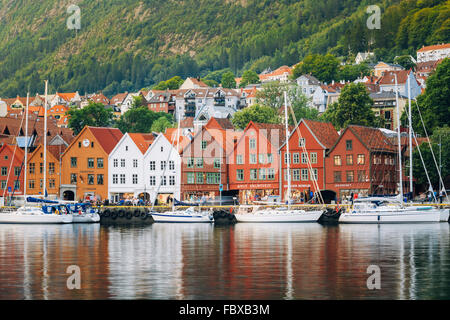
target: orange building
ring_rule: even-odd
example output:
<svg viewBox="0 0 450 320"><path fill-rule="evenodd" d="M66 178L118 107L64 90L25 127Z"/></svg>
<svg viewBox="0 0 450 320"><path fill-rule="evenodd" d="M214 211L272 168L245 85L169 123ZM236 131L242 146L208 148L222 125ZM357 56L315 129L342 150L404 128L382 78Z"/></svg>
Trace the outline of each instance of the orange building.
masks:
<svg viewBox="0 0 450 320"><path fill-rule="evenodd" d="M86 126L71 143L62 156L61 194L63 199L68 200L83 200L96 198L100 200L106 199L108 195L108 156L119 141L123 135L119 129L113 128L99 128Z"/></svg>
<svg viewBox="0 0 450 320"><path fill-rule="evenodd" d="M60 145L51 145L47 146L47 151L46 158L47 162L46 185L46 189L49 197L60 197L60 185L61 179L60 175L61 163L61 156L66 149L66 145L62 144ZM44 166L43 164L44 158L43 154L44 148L41 143L28 157L27 171L27 194L34 195L45 194L43 187L43 174Z"/></svg>

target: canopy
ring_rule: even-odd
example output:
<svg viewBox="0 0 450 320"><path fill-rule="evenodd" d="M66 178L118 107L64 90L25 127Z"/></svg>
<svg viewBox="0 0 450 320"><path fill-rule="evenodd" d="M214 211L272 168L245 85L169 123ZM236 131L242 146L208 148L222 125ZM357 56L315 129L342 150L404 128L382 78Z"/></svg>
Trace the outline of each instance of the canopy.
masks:
<svg viewBox="0 0 450 320"><path fill-rule="evenodd" d="M59 202L57 201L55 201L43 199L31 197L27 197L27 202L36 203L40 203L55 204L59 204Z"/></svg>

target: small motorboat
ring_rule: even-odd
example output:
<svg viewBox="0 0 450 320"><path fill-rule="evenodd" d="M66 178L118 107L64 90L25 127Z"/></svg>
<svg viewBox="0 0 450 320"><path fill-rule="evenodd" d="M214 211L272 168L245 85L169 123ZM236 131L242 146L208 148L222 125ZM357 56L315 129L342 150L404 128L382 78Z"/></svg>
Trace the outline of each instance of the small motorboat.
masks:
<svg viewBox="0 0 450 320"><path fill-rule="evenodd" d="M73 223L96 223L100 222L100 216L97 209L94 209L90 203L69 203L71 204L66 204L66 206L71 214L73 215Z"/></svg>
<svg viewBox="0 0 450 320"><path fill-rule="evenodd" d="M209 211L203 210L196 210L194 207L190 207L184 210L177 210L165 212L151 212L151 216L155 222L164 222L185 223L210 223L214 222L212 211L208 210Z"/></svg>

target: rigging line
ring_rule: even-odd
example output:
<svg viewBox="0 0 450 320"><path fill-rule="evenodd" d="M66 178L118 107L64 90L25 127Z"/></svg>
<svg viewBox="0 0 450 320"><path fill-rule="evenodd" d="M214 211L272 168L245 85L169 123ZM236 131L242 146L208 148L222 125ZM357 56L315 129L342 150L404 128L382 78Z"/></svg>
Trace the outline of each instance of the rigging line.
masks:
<svg viewBox="0 0 450 320"><path fill-rule="evenodd" d="M305 143L303 144L302 145L302 151L306 154L307 164L308 169L310 173L310 177L312 177L315 179L310 179L312 182L315 188L319 198L319 199L323 205L324 201L319 187L318 182L314 173L314 171L311 164L309 154L306 149ZM293 110L292 105L289 105L289 109L292 115L296 129L300 138L303 138L299 128L297 120L295 114ZM286 137L286 142L289 138L291 137ZM290 160L291 156L289 154L289 162Z"/></svg>
<svg viewBox="0 0 450 320"><path fill-rule="evenodd" d="M448 202L448 196L447 192L445 188L445 185L443 181L441 173L434 154L430 139L428 135L427 131L425 127L423 119L416 99L414 99L417 107L424 131L427 138L428 142L431 152L436 168L437 169L440 181L442 184L444 192ZM441 192L441 190L438 191Z"/></svg>

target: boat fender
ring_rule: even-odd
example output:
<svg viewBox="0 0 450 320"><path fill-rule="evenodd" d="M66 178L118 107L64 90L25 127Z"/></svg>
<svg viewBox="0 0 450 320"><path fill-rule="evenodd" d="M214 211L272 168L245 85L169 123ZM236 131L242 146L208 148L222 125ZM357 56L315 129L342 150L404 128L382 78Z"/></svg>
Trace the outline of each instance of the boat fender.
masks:
<svg viewBox="0 0 450 320"><path fill-rule="evenodd" d="M115 211L114 210L111 214L111 219L115 220L118 216L118 213Z"/></svg>
<svg viewBox="0 0 450 320"><path fill-rule="evenodd" d="M119 210L118 216L121 218L125 216L125 212L122 208L121 210Z"/></svg>
<svg viewBox="0 0 450 320"><path fill-rule="evenodd" d="M129 220L132 219L133 215L134 214L130 211L129 210L126 214L126 218Z"/></svg>
<svg viewBox="0 0 450 320"><path fill-rule="evenodd" d="M102 215L106 218L108 218L109 217L111 213L109 209L108 209L104 211Z"/></svg>
<svg viewBox="0 0 450 320"><path fill-rule="evenodd" d="M147 213L146 212L142 212L140 216L142 220L146 220L148 217Z"/></svg>
<svg viewBox="0 0 450 320"><path fill-rule="evenodd" d="M136 209L134 211L134 215L135 217L139 217L141 214L140 210Z"/></svg>

